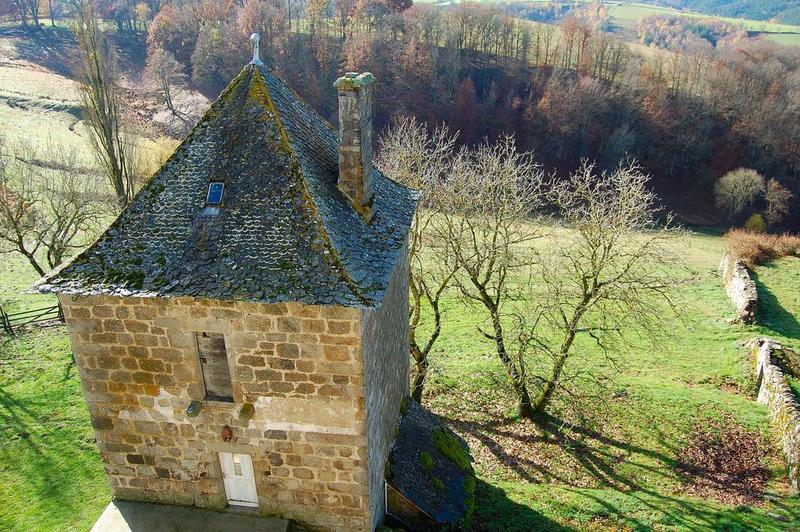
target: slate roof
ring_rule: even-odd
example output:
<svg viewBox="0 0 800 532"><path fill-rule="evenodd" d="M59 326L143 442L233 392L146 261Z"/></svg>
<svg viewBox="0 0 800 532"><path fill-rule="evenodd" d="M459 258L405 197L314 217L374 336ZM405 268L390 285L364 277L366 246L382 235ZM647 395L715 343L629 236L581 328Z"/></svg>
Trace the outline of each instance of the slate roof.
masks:
<svg viewBox="0 0 800 532"><path fill-rule="evenodd" d="M129 296L188 296L268 302L296 301L312 304L334 304L359 307L379 306L412 220L417 194L374 170L375 214L369 225L353 208L336 186L338 171L338 132L265 66L250 64L232 81L174 153L108 229L94 244L64 267L49 274L34 286L40 291L73 294L107 294ZM205 207L208 184L213 181L225 182L223 205L217 209Z"/></svg>
<svg viewBox="0 0 800 532"><path fill-rule="evenodd" d="M470 464L469 471L463 470L454 462L440 452L434 442L434 431L445 431L460 446L467 457L471 460L467 443L442 423L436 415L425 409L415 401L409 399L398 428L398 433L390 454L390 475L387 482L427 515L438 525L448 525L458 527L469 510L471 500L475 495L466 488L466 477L471 476L474 482L474 472ZM431 457L433 466L428 471L421 458L422 453L426 453ZM437 489L434 483L434 477L443 483L443 489Z"/></svg>

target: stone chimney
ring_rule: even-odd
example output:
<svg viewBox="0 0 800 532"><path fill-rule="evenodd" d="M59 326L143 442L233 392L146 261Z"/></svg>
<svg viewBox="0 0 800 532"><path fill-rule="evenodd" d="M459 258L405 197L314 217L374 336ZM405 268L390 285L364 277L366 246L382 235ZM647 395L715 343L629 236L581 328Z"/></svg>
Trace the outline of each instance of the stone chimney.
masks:
<svg viewBox="0 0 800 532"><path fill-rule="evenodd" d="M361 74L349 73L337 80L334 84L338 91L340 140L339 153L339 170L338 187L350 201L355 209L369 222L372 217L373 192L371 180L372 164L372 85L375 79L371 73L366 72Z"/></svg>

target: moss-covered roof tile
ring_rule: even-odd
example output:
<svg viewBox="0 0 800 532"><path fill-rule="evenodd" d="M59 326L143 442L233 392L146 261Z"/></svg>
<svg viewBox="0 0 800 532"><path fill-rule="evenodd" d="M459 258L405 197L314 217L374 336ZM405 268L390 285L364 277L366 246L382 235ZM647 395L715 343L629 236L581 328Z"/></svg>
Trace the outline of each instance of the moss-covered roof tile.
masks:
<svg viewBox="0 0 800 532"><path fill-rule="evenodd" d="M338 189L338 133L265 66L250 64L231 82L175 152L102 236L87 250L37 283L38 291L74 294L107 294L141 296L190 296L268 302L297 301L306 303L369 307L379 306L411 223L415 202L414 192L392 181L375 170L372 177L376 193L374 218L367 224ZM205 206L208 183L216 181L225 182L223 205L218 209Z"/></svg>

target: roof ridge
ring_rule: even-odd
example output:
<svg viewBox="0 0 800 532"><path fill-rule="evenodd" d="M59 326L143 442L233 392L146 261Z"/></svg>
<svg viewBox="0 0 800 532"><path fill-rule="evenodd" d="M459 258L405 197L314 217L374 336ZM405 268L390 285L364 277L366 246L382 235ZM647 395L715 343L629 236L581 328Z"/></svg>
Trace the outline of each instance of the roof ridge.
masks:
<svg viewBox="0 0 800 532"><path fill-rule="evenodd" d="M294 98L298 105L302 106L314 113L318 117L321 124L330 132L338 138L339 132L336 126L310 106L292 86L265 65L261 64L259 67L268 71L270 75L285 87ZM372 169L388 180L400 187L408 190L414 193L420 192L412 187L394 179L384 173L382 169L373 162Z"/></svg>
<svg viewBox="0 0 800 532"><path fill-rule="evenodd" d="M300 185L303 202L310 212L311 217L328 252L327 257L331 260L341 279L354 295L358 299L364 304L369 306L372 302L365 296L355 280L351 277L334 246L307 182L300 163L290 141L281 117L274 102L261 72L262 67L271 74L267 67L248 64L245 69L252 68L255 72L250 82L249 93L252 88L257 76L263 90L263 94L268 108L275 120L280 136L286 147L293 164L293 173L299 176ZM284 82L276 77L277 82Z"/></svg>

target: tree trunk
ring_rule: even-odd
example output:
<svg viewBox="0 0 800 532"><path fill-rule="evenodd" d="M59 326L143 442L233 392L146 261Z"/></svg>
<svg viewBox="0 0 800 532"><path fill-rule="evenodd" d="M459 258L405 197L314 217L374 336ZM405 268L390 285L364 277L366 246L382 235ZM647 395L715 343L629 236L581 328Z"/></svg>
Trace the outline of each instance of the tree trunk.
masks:
<svg viewBox="0 0 800 532"><path fill-rule="evenodd" d="M39 6L35 5L31 5L30 7L31 17L33 21L35 28L38 29L40 28L39 16L37 7Z"/></svg>
<svg viewBox="0 0 800 532"><path fill-rule="evenodd" d="M504 334L497 309L493 305L488 308L491 311L494 334L494 339L498 355L500 359L507 371L511 380L519 401L519 413L521 417L528 419L532 419L534 414L530 396L525 380L514 362L507 353L504 341Z"/></svg>
<svg viewBox="0 0 800 532"><path fill-rule="evenodd" d="M18 250L21 254L25 256L31 265L39 275L43 277L46 275L46 271L40 266L33 253L28 252L24 247L18 245Z"/></svg>
<svg viewBox="0 0 800 532"><path fill-rule="evenodd" d="M428 357L424 356L418 360L415 356L416 372L412 385L411 398L421 404L425 381L429 367Z"/></svg>
<svg viewBox="0 0 800 532"><path fill-rule="evenodd" d="M164 88L165 102L168 109L173 114L178 114L174 108L173 103L171 97L171 92L168 83L164 83Z"/></svg>
<svg viewBox="0 0 800 532"><path fill-rule="evenodd" d="M531 406L534 415L539 415L543 414L555 390L566 360L568 355L562 352L559 355L551 369L550 376L537 395Z"/></svg>

